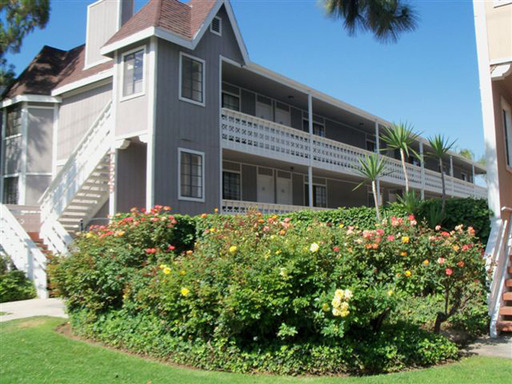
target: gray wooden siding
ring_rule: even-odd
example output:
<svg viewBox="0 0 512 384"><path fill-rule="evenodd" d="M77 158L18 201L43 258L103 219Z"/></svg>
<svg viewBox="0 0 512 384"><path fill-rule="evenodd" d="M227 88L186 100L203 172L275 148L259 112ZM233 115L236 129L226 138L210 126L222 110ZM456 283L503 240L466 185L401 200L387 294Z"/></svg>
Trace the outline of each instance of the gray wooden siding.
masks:
<svg viewBox="0 0 512 384"><path fill-rule="evenodd" d="M135 49L142 48L146 49L144 64L144 94L135 97L122 100L122 68L123 64L122 59L122 52L120 52L120 64L118 68L117 78L120 79L116 92L118 92L117 100L116 125L116 136L124 136L147 130L148 126L148 116L149 100L153 95L148 95L150 74L148 55L149 48L147 44L142 45L137 45L129 47L126 52ZM157 87L160 85L157 81Z"/></svg>
<svg viewBox="0 0 512 384"><path fill-rule="evenodd" d="M112 85L110 83L79 94L68 97L64 96L59 109L59 119L57 139L58 143L57 157L58 161L66 160L73 151L79 142L97 118L99 114L105 107L112 97L111 89Z"/></svg>
<svg viewBox="0 0 512 384"><path fill-rule="evenodd" d="M21 172L22 154L22 136L17 136L15 137L9 138L4 141L5 145L4 171L4 175L9 175Z"/></svg>
<svg viewBox="0 0 512 384"><path fill-rule="evenodd" d="M127 212L133 207L145 207L146 193L146 144L138 143L131 143L127 148L118 152L117 171L116 206L118 212Z"/></svg>
<svg viewBox="0 0 512 384"><path fill-rule="evenodd" d="M220 186L221 170L219 126L220 93L219 84L219 54L241 63L242 57L224 9L220 10L219 15L223 21L222 38L207 31L195 51L188 51L168 42L158 41L158 60L155 141L155 204L170 205L175 212L185 212L191 214L210 212L220 205ZM178 148L188 149L203 152L205 157L205 202L195 202L178 199ZM179 90L179 54L180 50L206 61L205 88L205 107L178 100Z"/></svg>
<svg viewBox="0 0 512 384"><path fill-rule="evenodd" d="M32 108L28 107L28 131L27 172L52 172L52 154L53 120L54 113L53 109L44 109Z"/></svg>
<svg viewBox="0 0 512 384"><path fill-rule="evenodd" d="M51 181L51 176L37 175L26 175L26 198L25 205L39 205L38 201L44 192L48 187Z"/></svg>
<svg viewBox="0 0 512 384"><path fill-rule="evenodd" d="M100 49L116 31L118 19L118 1L109 1L105 0L95 4L89 8L89 17L87 22L86 51L86 65L94 64L104 60L107 58L100 54Z"/></svg>

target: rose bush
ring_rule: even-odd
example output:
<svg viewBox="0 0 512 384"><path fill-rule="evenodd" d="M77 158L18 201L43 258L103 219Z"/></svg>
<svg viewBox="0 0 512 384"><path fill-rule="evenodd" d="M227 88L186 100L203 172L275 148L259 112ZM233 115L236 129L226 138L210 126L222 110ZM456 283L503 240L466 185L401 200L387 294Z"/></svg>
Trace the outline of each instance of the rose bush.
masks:
<svg viewBox="0 0 512 384"><path fill-rule="evenodd" d="M461 226L450 232L420 227L414 217L392 217L370 229L361 229L336 221L304 221L298 216L265 216L255 212L240 216L204 215L194 219L173 215L164 207L158 207L148 212L133 210L129 214L116 216L110 225L96 228L76 238L74 254L68 258L57 258L51 269L52 281L67 300L71 320L77 333L140 352L169 358L174 361L211 369L290 373L386 372L409 366L423 366L456 357L457 348L444 338L424 331L402 314L403 304L422 297L446 297L446 310L436 315L440 324L465 308L472 284L482 286L485 277L481 246L475 237L473 229ZM332 356L332 363L320 362L321 355ZM192 237L194 220L199 233Z"/></svg>

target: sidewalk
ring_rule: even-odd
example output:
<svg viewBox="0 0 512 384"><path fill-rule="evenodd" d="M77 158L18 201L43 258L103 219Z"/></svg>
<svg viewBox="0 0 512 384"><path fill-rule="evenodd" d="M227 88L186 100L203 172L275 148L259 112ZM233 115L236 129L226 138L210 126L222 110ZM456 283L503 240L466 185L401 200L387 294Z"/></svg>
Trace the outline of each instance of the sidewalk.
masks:
<svg viewBox="0 0 512 384"><path fill-rule="evenodd" d="M470 353L479 355L484 356L499 357L512 359L512 337L508 336L501 336L501 337L494 339L487 337L476 340L476 342L468 347L467 350Z"/></svg>
<svg viewBox="0 0 512 384"><path fill-rule="evenodd" d="M18 319L36 316L47 316L67 318L68 317L65 311L65 307L62 300L53 298L54 299L35 299L11 302L4 303L0 303L0 312L3 312L7 314L0 316L0 322L3 322Z"/></svg>

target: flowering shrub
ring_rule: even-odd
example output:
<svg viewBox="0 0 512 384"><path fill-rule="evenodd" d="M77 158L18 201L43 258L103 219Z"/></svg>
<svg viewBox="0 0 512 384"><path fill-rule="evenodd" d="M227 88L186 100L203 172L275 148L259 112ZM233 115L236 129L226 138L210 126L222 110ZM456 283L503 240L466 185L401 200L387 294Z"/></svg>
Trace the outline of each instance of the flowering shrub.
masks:
<svg viewBox="0 0 512 384"><path fill-rule="evenodd" d="M403 322L397 309L412 298L442 295L446 298L446 310L436 315L440 324L466 306L470 284L479 284L485 276L482 248L475 238L473 229L461 226L450 232L421 228L414 217L391 217L372 229L363 230L337 222L308 222L284 216L264 216L256 212L240 216L204 215L197 219L198 236L179 237L185 232L179 226L194 226L190 218L172 216L163 206L149 212L133 211L126 215L117 216L109 226L96 228L76 239L76 253L68 259L61 259L52 270L52 277L57 287L67 299L71 318L76 332L140 352L169 357L174 361L214 369L292 373L379 372L432 364L456 356L457 348L441 336L435 336ZM323 356L331 356L336 364L321 362Z"/></svg>

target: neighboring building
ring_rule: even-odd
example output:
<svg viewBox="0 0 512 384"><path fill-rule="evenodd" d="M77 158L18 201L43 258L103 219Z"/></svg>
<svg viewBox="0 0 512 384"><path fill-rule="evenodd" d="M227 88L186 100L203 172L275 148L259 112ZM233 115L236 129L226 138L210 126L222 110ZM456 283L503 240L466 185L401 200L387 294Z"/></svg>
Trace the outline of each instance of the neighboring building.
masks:
<svg viewBox="0 0 512 384"><path fill-rule="evenodd" d="M249 58L229 1L190 0L187 4L176 0L152 0L133 16L133 0L108 1L100 0L88 7L86 44L66 52L46 46L5 94L1 105L4 118L2 141L2 201L7 204L35 206L30 211L41 210L41 236L52 251L63 251L75 230L109 215L135 206L148 208L158 204L171 206L175 212L197 214L220 208L222 212L235 213L254 207L266 212L286 212L307 207L318 209L371 204L372 198L368 189L353 190L362 179L357 172L360 157L380 149L379 132L391 123L253 63ZM485 174L485 168L451 152L446 158L447 194L451 196L486 197L486 189L474 184L476 174ZM411 158L408 167L411 186L425 197L441 196L441 176L436 160L430 159L420 162ZM386 154L388 174L379 180L381 204L393 200L403 192L404 180L397 154L390 151ZM414 146L419 153L428 152L427 142L421 138Z"/></svg>
<svg viewBox="0 0 512 384"><path fill-rule="evenodd" d="M512 0L500 0L488 1L474 0L475 23L485 140L486 147L488 196L489 204L494 214L491 237L486 251L491 265L496 265L490 299L491 335L496 336L497 331L512 331L512 227L510 223L512 211L512 50Z"/></svg>

